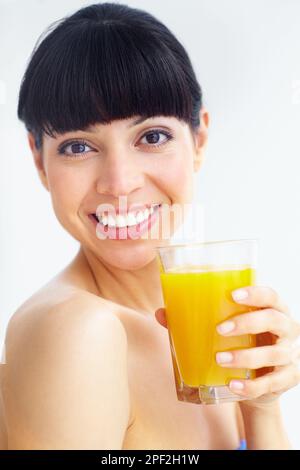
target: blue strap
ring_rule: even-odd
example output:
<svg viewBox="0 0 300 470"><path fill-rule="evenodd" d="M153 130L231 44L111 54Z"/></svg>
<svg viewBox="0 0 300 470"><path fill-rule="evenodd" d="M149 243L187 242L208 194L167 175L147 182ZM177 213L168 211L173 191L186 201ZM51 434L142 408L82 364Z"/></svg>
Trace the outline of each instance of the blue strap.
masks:
<svg viewBox="0 0 300 470"><path fill-rule="evenodd" d="M245 439L241 439L240 444L240 446L235 450L247 450L247 444Z"/></svg>

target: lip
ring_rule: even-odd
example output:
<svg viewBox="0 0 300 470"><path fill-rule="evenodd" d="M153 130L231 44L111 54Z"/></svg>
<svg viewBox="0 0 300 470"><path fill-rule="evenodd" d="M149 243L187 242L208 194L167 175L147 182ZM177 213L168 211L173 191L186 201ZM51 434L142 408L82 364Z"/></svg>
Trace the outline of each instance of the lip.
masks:
<svg viewBox="0 0 300 470"><path fill-rule="evenodd" d="M109 227L102 224L96 219L95 214L90 214L88 216L96 229L96 236L98 231L101 235L100 239L101 238L106 239L106 238L116 240L135 240L140 238L147 230L149 231L156 221L162 206L161 202L159 206L152 214L150 214L148 218L140 223L130 227ZM143 208L150 207L154 204L142 206ZM138 206L141 207L141 205Z"/></svg>

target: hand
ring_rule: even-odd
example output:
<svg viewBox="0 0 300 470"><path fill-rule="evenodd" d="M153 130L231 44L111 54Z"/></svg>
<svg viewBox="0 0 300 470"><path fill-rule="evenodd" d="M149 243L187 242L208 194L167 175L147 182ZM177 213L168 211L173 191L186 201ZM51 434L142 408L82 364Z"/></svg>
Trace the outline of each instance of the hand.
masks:
<svg viewBox="0 0 300 470"><path fill-rule="evenodd" d="M296 345L296 341L300 334L300 324L292 318L288 308L272 288L260 286L248 286L233 292L233 300L238 303L249 306L259 307L260 309L234 316L227 321L217 326L217 331L224 336L232 336L248 334L255 334L257 346L249 349L226 351L217 354L216 359L220 366L234 368L258 369L255 380L232 380L229 385L232 391L247 398L242 404L253 406L271 403L275 400L285 391L300 383L300 373L298 365L298 360L300 356L300 348ZM156 319L162 326L167 327L167 323L165 315L165 309L158 309L155 313ZM239 300L234 297L234 292L246 292L247 296ZM218 362L225 358L227 362Z"/></svg>

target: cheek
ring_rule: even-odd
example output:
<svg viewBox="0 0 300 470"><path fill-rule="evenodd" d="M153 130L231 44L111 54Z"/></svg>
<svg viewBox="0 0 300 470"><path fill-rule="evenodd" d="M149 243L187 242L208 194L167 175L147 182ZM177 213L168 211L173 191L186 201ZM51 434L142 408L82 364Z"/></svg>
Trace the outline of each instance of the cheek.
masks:
<svg viewBox="0 0 300 470"><path fill-rule="evenodd" d="M63 164L50 166L48 172L48 179L52 202L53 207L56 214L59 219L62 219L77 212L83 199L89 188L90 181L87 173L81 169L72 167L65 167Z"/></svg>
<svg viewBox="0 0 300 470"><path fill-rule="evenodd" d="M175 155L172 159L169 159L168 164L161 169L159 176L163 190L174 202L191 202L193 195L193 169L192 160L189 154L183 152Z"/></svg>

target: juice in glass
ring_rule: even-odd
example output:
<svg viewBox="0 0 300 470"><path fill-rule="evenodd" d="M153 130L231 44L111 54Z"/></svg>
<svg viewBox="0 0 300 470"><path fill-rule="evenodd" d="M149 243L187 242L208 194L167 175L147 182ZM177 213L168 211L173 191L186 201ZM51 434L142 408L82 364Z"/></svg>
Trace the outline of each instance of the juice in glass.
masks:
<svg viewBox="0 0 300 470"><path fill-rule="evenodd" d="M246 379L255 377L255 371L247 369L224 368L216 363L216 352L238 349L255 347L255 335L246 335L227 337L220 335L215 328L218 324L236 315L254 310L254 308L238 304L232 300L231 291L242 287L255 284L255 277L256 271L254 265L223 264L219 266L206 264L184 264L184 256L178 266L173 266L168 270L161 269L160 275L166 313L174 374L178 399L198 403L216 403L242 399L230 391L228 384L231 379Z"/></svg>

